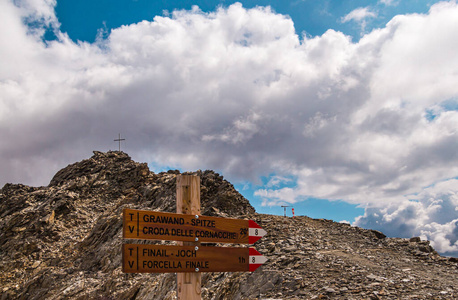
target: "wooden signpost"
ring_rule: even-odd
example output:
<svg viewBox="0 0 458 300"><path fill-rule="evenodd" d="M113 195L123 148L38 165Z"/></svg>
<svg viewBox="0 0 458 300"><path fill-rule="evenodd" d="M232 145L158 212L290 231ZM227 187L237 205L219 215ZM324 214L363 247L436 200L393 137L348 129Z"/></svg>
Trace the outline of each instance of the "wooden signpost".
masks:
<svg viewBox="0 0 458 300"><path fill-rule="evenodd" d="M177 272L177 299L201 299L201 272L252 272L265 262L266 258L253 248L215 247L201 246L201 242L222 243L253 244L265 235L266 231L252 220L245 220L200 216L200 180L199 176L183 175L177 175L177 214L141 210L123 209L123 238L134 239L147 239L172 240L177 241L177 246L156 245L124 244L122 250L122 268L124 273L156 273Z"/></svg>

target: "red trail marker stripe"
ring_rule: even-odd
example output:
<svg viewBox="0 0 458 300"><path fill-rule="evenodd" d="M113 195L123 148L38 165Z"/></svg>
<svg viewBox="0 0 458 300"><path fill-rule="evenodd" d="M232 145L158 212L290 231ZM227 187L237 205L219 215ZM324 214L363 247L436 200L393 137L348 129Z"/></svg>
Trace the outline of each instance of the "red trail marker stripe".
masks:
<svg viewBox="0 0 458 300"><path fill-rule="evenodd" d="M249 248L249 271L252 272L253 272L263 264L267 261L267 258L265 257L254 248Z"/></svg>
<svg viewBox="0 0 458 300"><path fill-rule="evenodd" d="M262 229L260 225L259 225L255 222L253 220L249 220L249 244L253 244L254 243L260 239L265 235L268 233L263 229Z"/></svg>

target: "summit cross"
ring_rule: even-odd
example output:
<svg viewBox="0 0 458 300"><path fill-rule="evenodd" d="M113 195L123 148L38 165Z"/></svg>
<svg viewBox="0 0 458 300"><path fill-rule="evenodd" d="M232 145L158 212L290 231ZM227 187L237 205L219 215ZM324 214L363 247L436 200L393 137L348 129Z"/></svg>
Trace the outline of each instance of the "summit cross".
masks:
<svg viewBox="0 0 458 300"><path fill-rule="evenodd" d="M125 139L121 139L121 136L119 132L118 137L118 139L113 140L116 141L120 142L119 143L119 151L122 151L120 149L121 145L121 141L125 141Z"/></svg>

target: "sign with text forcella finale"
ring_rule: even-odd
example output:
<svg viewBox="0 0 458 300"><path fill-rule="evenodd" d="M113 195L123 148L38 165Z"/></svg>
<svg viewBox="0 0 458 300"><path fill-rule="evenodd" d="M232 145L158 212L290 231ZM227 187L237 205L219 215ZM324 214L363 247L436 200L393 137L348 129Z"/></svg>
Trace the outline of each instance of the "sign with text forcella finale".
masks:
<svg viewBox="0 0 458 300"><path fill-rule="evenodd" d="M124 244L122 250L122 267L124 273L158 273L177 272L181 273L188 272L244 272L248 271L253 272L265 262L266 258L253 248L212 247L200 246L179 246L157 245L131 244Z"/></svg>
<svg viewBox="0 0 458 300"><path fill-rule="evenodd" d="M168 240L192 242L229 243L250 244L254 243L265 235L266 231L260 227L257 223L251 220L245 220L193 215L168 213L129 209L123 209L123 238L134 239L145 239Z"/></svg>

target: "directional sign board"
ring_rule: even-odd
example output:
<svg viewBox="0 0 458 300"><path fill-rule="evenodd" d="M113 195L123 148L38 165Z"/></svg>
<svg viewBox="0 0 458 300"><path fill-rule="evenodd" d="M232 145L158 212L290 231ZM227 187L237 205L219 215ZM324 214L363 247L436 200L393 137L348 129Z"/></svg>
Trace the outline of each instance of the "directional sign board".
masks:
<svg viewBox="0 0 458 300"><path fill-rule="evenodd" d="M266 231L260 227L257 223L251 220L246 220L223 218L204 216L167 213L159 212L128 209L123 209L123 237L130 239L146 239L169 240L193 242L229 243L252 244L265 235Z"/></svg>
<svg viewBox="0 0 458 300"><path fill-rule="evenodd" d="M253 248L212 247L200 246L177 246L155 245L131 244L124 244L122 250L122 264L123 272L128 273L146 273L189 272L244 272L248 271L253 272L264 263L267 259Z"/></svg>

